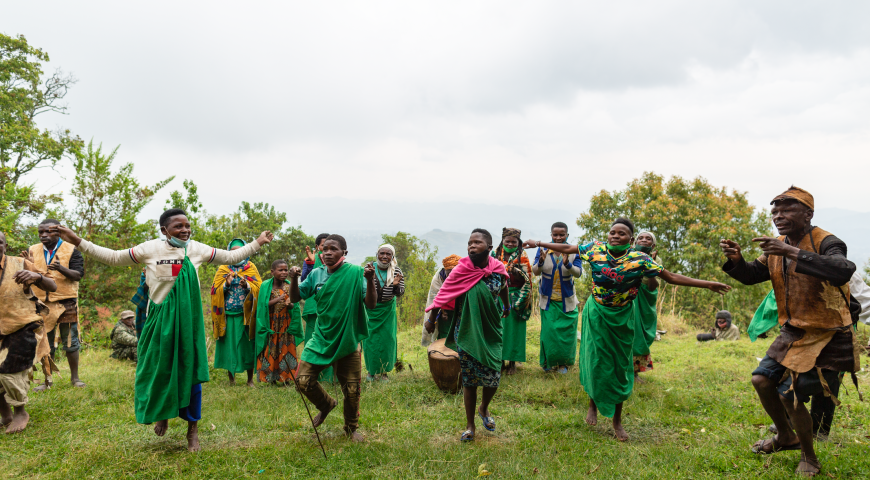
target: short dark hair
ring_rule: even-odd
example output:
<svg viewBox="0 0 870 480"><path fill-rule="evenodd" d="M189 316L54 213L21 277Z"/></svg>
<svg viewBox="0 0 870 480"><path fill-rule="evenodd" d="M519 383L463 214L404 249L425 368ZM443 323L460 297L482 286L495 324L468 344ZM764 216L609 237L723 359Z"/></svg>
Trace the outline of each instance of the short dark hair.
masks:
<svg viewBox="0 0 870 480"><path fill-rule="evenodd" d="M551 231L555 228L562 228L566 229L567 232L568 228L568 227L566 223L562 222L555 222L551 227Z"/></svg>
<svg viewBox="0 0 870 480"><path fill-rule="evenodd" d="M618 217L620 218L615 219L611 225L611 227L617 224L621 224L627 226L630 230L633 235L635 231L635 227L632 221L628 219L623 217Z"/></svg>
<svg viewBox="0 0 870 480"><path fill-rule="evenodd" d="M327 238L331 234L326 233L322 233L318 235L317 236L315 240L315 247L320 245L323 240Z"/></svg>
<svg viewBox="0 0 870 480"><path fill-rule="evenodd" d="M286 260L282 259L277 259L272 262L271 267L272 270L276 269L276 268L282 264L287 265L289 268L289 264Z"/></svg>
<svg viewBox="0 0 870 480"><path fill-rule="evenodd" d="M60 225L60 223L57 219L48 218L44 220L39 224L40 226L45 225Z"/></svg>
<svg viewBox="0 0 870 480"><path fill-rule="evenodd" d="M183 209L177 208L173 208L167 210L160 215L159 220L159 225L164 228L168 223L171 218L178 215L182 215L187 216L187 213Z"/></svg>
<svg viewBox="0 0 870 480"><path fill-rule="evenodd" d="M478 233L484 236L486 240L488 245L491 246L493 245L493 241L492 236L486 229L480 228L474 228L471 233L472 235L476 233Z"/></svg>
<svg viewBox="0 0 870 480"><path fill-rule="evenodd" d="M323 241L329 240L333 240L338 242L341 249L343 250L347 250L347 243L344 237L340 235L336 234L329 234Z"/></svg>

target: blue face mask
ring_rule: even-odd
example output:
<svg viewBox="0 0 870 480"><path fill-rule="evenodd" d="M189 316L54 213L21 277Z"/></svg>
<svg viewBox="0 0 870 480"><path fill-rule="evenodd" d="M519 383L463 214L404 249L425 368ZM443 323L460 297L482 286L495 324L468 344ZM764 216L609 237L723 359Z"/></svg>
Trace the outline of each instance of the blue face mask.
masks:
<svg viewBox="0 0 870 480"><path fill-rule="evenodd" d="M186 248L192 239L190 237L187 241L183 241L173 236L170 236L168 242L171 245L178 248Z"/></svg>

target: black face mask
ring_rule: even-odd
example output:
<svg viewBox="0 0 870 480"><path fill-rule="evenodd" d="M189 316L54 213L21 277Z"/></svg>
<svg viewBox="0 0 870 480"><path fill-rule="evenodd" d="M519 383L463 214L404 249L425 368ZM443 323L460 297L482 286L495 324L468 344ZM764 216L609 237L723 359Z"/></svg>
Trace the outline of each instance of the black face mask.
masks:
<svg viewBox="0 0 870 480"><path fill-rule="evenodd" d="M479 253L469 253L469 257L475 267L480 268L484 268L488 265L490 253L492 246L489 249Z"/></svg>
<svg viewBox="0 0 870 480"><path fill-rule="evenodd" d="M636 245L634 250L648 254L652 253L652 247L650 246L646 246Z"/></svg>

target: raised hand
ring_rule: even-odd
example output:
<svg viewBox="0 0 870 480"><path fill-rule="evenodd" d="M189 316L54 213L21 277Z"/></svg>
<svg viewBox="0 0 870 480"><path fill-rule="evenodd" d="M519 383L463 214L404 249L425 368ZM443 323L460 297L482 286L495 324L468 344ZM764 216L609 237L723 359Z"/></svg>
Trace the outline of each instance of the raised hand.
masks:
<svg viewBox="0 0 870 480"><path fill-rule="evenodd" d="M20 255L23 259L32 263L34 259L29 250L22 250L20 254Z"/></svg>
<svg viewBox="0 0 870 480"><path fill-rule="evenodd" d="M536 248L538 245L538 241L529 239L529 240L524 241L522 247L523 249L532 248Z"/></svg>
<svg viewBox="0 0 870 480"><path fill-rule="evenodd" d="M296 266L294 266L289 268L289 277L292 278L297 278L301 275L301 271L300 267Z"/></svg>
<svg viewBox="0 0 870 480"><path fill-rule="evenodd" d="M57 233L63 241L68 242L76 246L78 246L82 240L77 234L67 227L62 225L53 225L49 227L49 233Z"/></svg>
<svg viewBox="0 0 870 480"><path fill-rule="evenodd" d="M60 268L60 264L58 260L55 260L55 261L48 265L47 267L49 270L56 271Z"/></svg>
<svg viewBox="0 0 870 480"><path fill-rule="evenodd" d="M740 262L743 258L740 245L732 240L722 239L719 245L726 257L733 262Z"/></svg>
<svg viewBox="0 0 870 480"><path fill-rule="evenodd" d="M722 283L716 282L708 282L710 283L707 288L714 292L718 293L721 295L723 295L731 290L731 286Z"/></svg>
<svg viewBox="0 0 870 480"><path fill-rule="evenodd" d="M370 263L366 264L364 268L364 275L367 280L372 280L374 277L375 272L373 264L370 262Z"/></svg>
<svg viewBox="0 0 870 480"><path fill-rule="evenodd" d="M764 254L769 255L784 256L790 256L793 258L797 258L797 254L801 250L796 247L788 245L784 242L776 238L766 237L757 237L752 239L753 242L758 242Z"/></svg>
<svg viewBox="0 0 870 480"><path fill-rule="evenodd" d="M314 251L313 253L309 246L306 246L305 248L307 260L311 263L314 263L316 259L315 256Z"/></svg>
<svg viewBox="0 0 870 480"><path fill-rule="evenodd" d="M392 284L395 286L401 285L400 284L403 278L403 275L400 274L395 276Z"/></svg>
<svg viewBox="0 0 870 480"><path fill-rule="evenodd" d="M265 231L261 233L261 234L257 239L257 241L261 246L272 242L274 237L273 233L270 231Z"/></svg>

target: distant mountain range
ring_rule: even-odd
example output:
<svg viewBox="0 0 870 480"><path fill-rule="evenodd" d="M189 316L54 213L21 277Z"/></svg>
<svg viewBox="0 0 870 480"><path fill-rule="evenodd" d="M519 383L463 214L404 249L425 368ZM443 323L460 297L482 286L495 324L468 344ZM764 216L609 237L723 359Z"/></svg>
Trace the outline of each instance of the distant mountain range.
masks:
<svg viewBox="0 0 870 480"><path fill-rule="evenodd" d="M288 210L288 224L302 226L303 230L313 235L324 232L343 234L349 242L349 261L359 264L368 256L373 256L381 243L381 233L394 234L398 231L406 231L425 240L438 249L438 260L453 253L465 256L468 236L472 229L480 227L488 229L496 239L500 236L501 228L505 226L521 228L524 238L548 239L549 227L553 222L562 221L571 226L572 241L580 233L578 227L574 226L580 210L573 212L564 208L543 209L527 207L474 204L459 202L407 202L399 200L352 200L340 198L295 201ZM825 208L816 211L813 223L833 233L848 244L848 257L861 268L870 257L870 212L858 212L835 208Z"/></svg>

